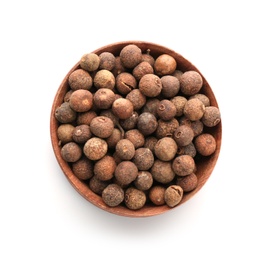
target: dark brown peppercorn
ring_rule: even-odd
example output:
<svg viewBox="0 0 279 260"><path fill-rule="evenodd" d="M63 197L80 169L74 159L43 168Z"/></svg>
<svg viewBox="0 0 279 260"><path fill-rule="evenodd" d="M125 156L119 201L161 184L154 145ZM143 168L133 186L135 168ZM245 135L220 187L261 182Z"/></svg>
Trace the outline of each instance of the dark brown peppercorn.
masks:
<svg viewBox="0 0 279 260"><path fill-rule="evenodd" d="M156 130L156 137L159 139L165 137L172 137L175 130L179 127L179 123L177 119L176 118L172 118L172 119L167 121L160 119L158 121L158 126Z"/></svg>
<svg viewBox="0 0 279 260"><path fill-rule="evenodd" d="M75 162L81 158L82 156L82 150L80 146L76 143L74 142L70 142L65 144L64 144L61 149L61 155L63 159L67 162Z"/></svg>
<svg viewBox="0 0 279 260"><path fill-rule="evenodd" d="M73 135L72 137L75 142L80 144L84 143L89 139L92 137L92 132L90 131L90 127L87 125L80 125L76 126L72 134Z"/></svg>
<svg viewBox="0 0 279 260"><path fill-rule="evenodd" d="M145 193L141 190L137 189L133 187L130 187L126 189L125 194L125 199L124 197L125 204L129 209L136 210L140 209L145 205L146 201L146 197Z"/></svg>
<svg viewBox="0 0 279 260"><path fill-rule="evenodd" d="M193 190L197 187L198 183L198 179L195 173L193 173L191 174L177 179L176 184L180 186L183 190L185 192L189 192Z"/></svg>
<svg viewBox="0 0 279 260"><path fill-rule="evenodd" d="M150 97L156 97L161 93L162 87L161 79L157 75L153 74L145 74L140 80L138 86L140 90L145 96Z"/></svg>
<svg viewBox="0 0 279 260"><path fill-rule="evenodd" d="M137 82L135 77L130 73L126 72L123 72L118 75L117 74L116 81L116 88L120 94L126 95L130 92L137 87Z"/></svg>
<svg viewBox="0 0 279 260"><path fill-rule="evenodd" d="M147 61L153 68L155 61L155 60L153 56L151 55L150 54L150 49L148 49L145 54L144 52L142 55L142 61Z"/></svg>
<svg viewBox="0 0 279 260"><path fill-rule="evenodd" d="M112 53L108 52L102 52L99 56L100 61L99 68L100 69L105 69L110 71L114 68L115 64L115 57Z"/></svg>
<svg viewBox="0 0 279 260"><path fill-rule="evenodd" d="M115 86L115 78L112 72L108 70L104 69L100 70L98 70L93 80L94 85L97 89L102 88L107 88L113 90Z"/></svg>
<svg viewBox="0 0 279 260"><path fill-rule="evenodd" d="M206 95L201 93L197 93L197 94L190 96L189 99L196 98L197 98L201 101L202 101L205 106L205 107L210 106L210 100Z"/></svg>
<svg viewBox="0 0 279 260"><path fill-rule="evenodd" d="M81 180L87 180L93 177L93 165L92 161L87 158L88 157L82 156L79 160L73 163L72 164L72 170L75 175Z"/></svg>
<svg viewBox="0 0 279 260"><path fill-rule="evenodd" d="M102 139L97 137L92 137L84 144L83 151L87 158L91 159L92 160L98 160L105 156L108 150L108 146L105 140Z"/></svg>
<svg viewBox="0 0 279 260"><path fill-rule="evenodd" d="M117 166L115 170L115 174L114 174L116 179L119 183L121 185L127 185L134 181L136 178L138 174L138 170L136 166L133 162L129 161L121 161Z"/></svg>
<svg viewBox="0 0 279 260"><path fill-rule="evenodd" d="M166 76L161 77L162 87L162 92L161 90L162 95L166 98L171 98L175 97L178 93L180 89L180 83L178 79L174 76L168 75L164 75Z"/></svg>
<svg viewBox="0 0 279 260"><path fill-rule="evenodd" d="M109 155L106 155L95 163L93 171L96 177L101 180L103 181L107 181L113 178L115 169L116 169L116 163L113 157Z"/></svg>
<svg viewBox="0 0 279 260"><path fill-rule="evenodd" d="M194 158L196 155L196 149L194 144L193 143L192 141L191 143L186 146L180 147L178 147L178 149L177 154L180 155L188 155Z"/></svg>
<svg viewBox="0 0 279 260"><path fill-rule="evenodd" d="M175 174L172 168L172 164L169 160L168 162L156 159L150 171L154 179L155 180L160 183L165 184L170 183L175 178Z"/></svg>
<svg viewBox="0 0 279 260"><path fill-rule="evenodd" d="M61 123L71 123L75 120L77 115L76 111L73 110L70 105L69 102L63 102L57 109L56 107L55 114L55 118Z"/></svg>
<svg viewBox="0 0 279 260"><path fill-rule="evenodd" d="M186 125L180 125L174 132L173 137L178 146L185 146L191 143L194 137L194 133L191 127Z"/></svg>
<svg viewBox="0 0 279 260"><path fill-rule="evenodd" d="M97 116L96 112L92 110L89 111L83 112L82 113L78 113L76 121L78 126L83 124L90 125L91 120Z"/></svg>
<svg viewBox="0 0 279 260"><path fill-rule="evenodd" d="M120 119L125 119L129 118L132 114L134 110L133 105L131 101L125 98L119 98L115 100L112 105L112 111L116 117L117 117Z"/></svg>
<svg viewBox="0 0 279 260"><path fill-rule="evenodd" d="M216 142L215 137L208 133L203 133L195 138L194 143L195 146L198 153L204 156L208 156L214 153L216 149Z"/></svg>
<svg viewBox="0 0 279 260"><path fill-rule="evenodd" d="M115 150L115 151L120 158L120 159L125 160L130 160L134 157L135 153L135 149L134 145L130 140L126 139L121 139L121 141L120 139L116 145Z"/></svg>
<svg viewBox="0 0 279 260"><path fill-rule="evenodd" d="M158 117L157 112L157 108L160 101L158 98L148 98L145 105L143 107L142 112L148 112L152 114L157 118Z"/></svg>
<svg viewBox="0 0 279 260"><path fill-rule="evenodd" d="M124 191L119 185L112 183L113 184L109 184L102 192L102 198L105 204L109 206L110 207L115 207L119 205L124 199Z"/></svg>
<svg viewBox="0 0 279 260"><path fill-rule="evenodd" d="M187 71L183 73L180 78L180 88L182 93L189 96L192 95L197 94L201 89L203 84L203 80L201 76L198 72L194 71Z"/></svg>
<svg viewBox="0 0 279 260"><path fill-rule="evenodd" d="M153 183L153 179L152 174L148 171L139 171L137 177L134 182L135 187L140 190L144 191L149 190L152 186Z"/></svg>
<svg viewBox="0 0 279 260"><path fill-rule="evenodd" d="M87 90L91 89L93 82L92 78L88 72L83 69L77 69L70 74L68 80L69 85L72 90L82 89L86 89Z"/></svg>
<svg viewBox="0 0 279 260"><path fill-rule="evenodd" d="M140 114L138 120L137 126L140 132L145 136L149 135L155 132L157 128L158 124L156 117L152 114L148 112L143 112L145 113Z"/></svg>
<svg viewBox="0 0 279 260"><path fill-rule="evenodd" d="M136 67L135 66L132 72L133 75L138 82L142 77L143 76L146 74L153 74L154 72L153 68L150 63L146 61L144 61L140 62Z"/></svg>
<svg viewBox="0 0 279 260"><path fill-rule="evenodd" d="M115 65L113 69L111 70L114 76L117 77L117 75L118 75L123 72L127 71L127 68L124 67L119 56L116 56L115 59Z"/></svg>
<svg viewBox="0 0 279 260"><path fill-rule="evenodd" d="M145 148L149 148L154 154L154 148L158 140L155 136L147 136L149 137L145 138L144 145Z"/></svg>
<svg viewBox="0 0 279 260"><path fill-rule="evenodd" d="M127 131L126 131L124 135L124 139L125 138L129 140L132 142L135 148L136 149L143 146L145 141L144 135L137 129L132 129Z"/></svg>
<svg viewBox="0 0 279 260"><path fill-rule="evenodd" d="M203 124L208 127L213 127L217 125L221 121L221 117L220 113L219 108L218 108L214 106L209 106L205 107L205 109L204 114L202 118L202 120L201 118Z"/></svg>
<svg viewBox="0 0 279 260"><path fill-rule="evenodd" d="M114 101L115 100L115 96L114 92L110 89L106 88L99 88L94 94L93 98L93 102L97 109L109 109Z"/></svg>
<svg viewBox="0 0 279 260"><path fill-rule="evenodd" d="M199 135L203 132L204 126L204 125L201 120L195 120L197 121L192 121L190 125L193 130L194 134L194 136L198 136Z"/></svg>
<svg viewBox="0 0 279 260"><path fill-rule="evenodd" d="M187 155L180 155L173 160L172 164L172 168L175 173L179 176L185 176L195 172L196 168L196 165L194 160L191 156Z"/></svg>
<svg viewBox="0 0 279 260"><path fill-rule="evenodd" d="M175 59L170 55L166 54L163 54L161 55L155 59L154 68L155 73L160 76L171 74L176 70L177 64Z"/></svg>
<svg viewBox="0 0 279 260"><path fill-rule="evenodd" d="M119 120L120 125L121 125L124 130L130 130L135 128L137 124L138 118L138 114L135 110L130 117L126 119L123 119Z"/></svg>
<svg viewBox="0 0 279 260"><path fill-rule="evenodd" d="M133 44L129 44L122 48L119 55L120 57L120 59L124 67L131 69L138 65L142 60L142 53L141 49L137 46Z"/></svg>
<svg viewBox="0 0 279 260"><path fill-rule="evenodd" d="M177 96L173 97L170 101L175 105L176 109L176 117L179 117L183 115L184 107L187 101L187 99L185 97L181 96Z"/></svg>
<svg viewBox="0 0 279 260"><path fill-rule="evenodd" d="M93 118L90 124L90 129L93 134L98 137L103 138L108 138L112 133L114 128L114 124L112 120L110 118L103 116L98 116L94 118Z"/></svg>
<svg viewBox="0 0 279 260"><path fill-rule="evenodd" d="M154 152L157 158L163 161L171 161L175 156L177 152L178 147L174 139L170 137L164 137L160 139L159 139L154 148Z"/></svg>
<svg viewBox="0 0 279 260"><path fill-rule="evenodd" d="M166 188L163 186L158 185L151 187L148 194L150 201L154 204L158 206L164 205L165 204L165 200L164 196Z"/></svg>
<svg viewBox="0 0 279 260"><path fill-rule="evenodd" d="M100 64L100 59L98 55L94 53L87 53L83 55L80 60L80 67L85 70L90 72L94 71L98 69Z"/></svg>
<svg viewBox="0 0 279 260"><path fill-rule="evenodd" d="M166 204L170 207L174 207L178 205L181 201L183 197L183 190L180 186L176 185L172 185L167 188L166 188L165 192L164 197Z"/></svg>
<svg viewBox="0 0 279 260"><path fill-rule="evenodd" d="M103 181L99 180L95 175L90 179L89 184L89 188L95 193L99 195L101 195L103 190L111 183L107 181Z"/></svg>
<svg viewBox="0 0 279 260"><path fill-rule="evenodd" d="M190 120L193 121L200 120L202 117L205 111L205 107L203 103L203 102L196 98L192 98L194 99L189 99L186 103L184 107L184 111L183 112L186 117Z"/></svg>
<svg viewBox="0 0 279 260"><path fill-rule="evenodd" d="M139 171L145 171L149 170L152 166L154 162L154 157L152 151L148 148L141 147L137 149L136 150L133 159L133 161L137 167Z"/></svg>
<svg viewBox="0 0 279 260"><path fill-rule="evenodd" d="M92 108L93 104L93 95L89 90L81 89L77 89L79 90L75 90L70 97L69 104L72 109L77 112L84 112L88 111Z"/></svg>
<svg viewBox="0 0 279 260"><path fill-rule="evenodd" d="M106 139L106 143L107 141L108 148L115 148L116 145L119 140L122 139L122 135L120 130L118 128L114 128L111 135L107 138Z"/></svg>
<svg viewBox="0 0 279 260"><path fill-rule="evenodd" d="M168 99L164 99L160 101L157 107L157 114L159 117L160 118L166 121L170 120L175 117L176 113L176 108L174 104L169 100Z"/></svg>
<svg viewBox="0 0 279 260"><path fill-rule="evenodd" d="M142 94L140 90L138 89L134 89L126 95L126 99L130 100L132 102L133 106L136 111L141 109L146 103L146 96Z"/></svg>
<svg viewBox="0 0 279 260"><path fill-rule="evenodd" d="M72 124L61 124L57 129L57 135L60 144L64 144L73 141L73 137L72 135L75 128Z"/></svg>

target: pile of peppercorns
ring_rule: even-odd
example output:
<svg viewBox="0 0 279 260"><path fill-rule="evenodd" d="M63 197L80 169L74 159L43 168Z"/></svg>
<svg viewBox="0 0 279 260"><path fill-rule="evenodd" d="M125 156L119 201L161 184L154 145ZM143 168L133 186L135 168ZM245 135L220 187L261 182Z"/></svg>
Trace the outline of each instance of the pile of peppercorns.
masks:
<svg viewBox="0 0 279 260"><path fill-rule="evenodd" d="M82 56L76 69L70 73L67 80L68 88L62 103L55 110L55 117L59 123L57 131L62 158L68 163L76 177L86 184L96 194L102 197L104 203L110 207L123 205L132 210L140 209L148 203L155 206L166 205L173 207L180 203L184 194L193 190L198 186L197 167L196 158L207 157L213 154L216 149L216 141L213 135L204 130L216 126L221 120L219 108L210 104L210 100L202 91L204 82L202 76L195 70L180 71L177 62L170 54L162 54L156 57L152 56L152 50L143 50L134 44L126 44L116 56L110 52L103 52L98 55L94 53L87 53Z"/></svg>

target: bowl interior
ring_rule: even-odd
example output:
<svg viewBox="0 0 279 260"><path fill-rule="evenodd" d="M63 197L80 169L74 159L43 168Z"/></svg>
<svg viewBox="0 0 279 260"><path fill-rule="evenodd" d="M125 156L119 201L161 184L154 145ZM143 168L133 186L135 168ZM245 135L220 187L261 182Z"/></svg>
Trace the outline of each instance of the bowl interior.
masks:
<svg viewBox="0 0 279 260"><path fill-rule="evenodd" d="M77 191L87 200L94 205L108 212L122 216L133 217L145 217L157 215L174 209L183 204L196 194L204 185L210 176L216 164L220 152L222 135L222 128L221 121L216 127L206 128L206 132L210 133L215 137L217 146L215 152L210 156L204 157L196 162L197 166L197 170L196 174L198 178L198 185L192 192L185 193L179 205L173 208L166 205L158 206L147 204L142 208L138 210L130 210L124 206L110 207L105 204L100 196L96 194L90 189L86 183L78 179L73 173L69 164L65 161L63 159L60 152L61 148L57 135L57 130L59 123L54 116L56 108L60 106L63 102L64 96L69 89L68 78L71 73L79 67L79 61L67 74L60 85L54 98L51 111L50 122L50 132L52 145L55 156L63 172L68 180ZM129 44L135 44L145 52L149 49L151 55L155 58L164 53L173 56L177 62L177 69L182 70L180 71L194 70L200 73L203 79L203 86L200 92L208 96L212 105L218 107L218 104L213 91L201 72L189 61L183 57L183 56L168 48L154 43L139 41L122 41L124 42L113 43L93 51L93 53L100 54L103 52L111 52L117 57L123 47Z"/></svg>

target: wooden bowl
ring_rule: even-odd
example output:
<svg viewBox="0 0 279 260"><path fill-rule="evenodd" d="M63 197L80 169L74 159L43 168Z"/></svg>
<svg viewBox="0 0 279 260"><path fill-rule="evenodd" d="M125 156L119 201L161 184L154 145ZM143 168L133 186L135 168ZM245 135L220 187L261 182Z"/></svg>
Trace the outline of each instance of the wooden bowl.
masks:
<svg viewBox="0 0 279 260"><path fill-rule="evenodd" d="M158 215L173 210L182 205L195 195L204 185L206 183L215 167L220 151L222 135L222 129L221 122L217 125L206 130L215 137L217 145L216 150L213 154L198 161L196 174L198 178L198 184L196 188L190 192L184 194L181 202L176 206L172 208L166 205L160 206L151 205L147 203L144 207L138 210L130 210L124 205L114 207L110 207L105 204L100 196L94 193L85 182L77 178L73 173L69 164L65 161L63 159L60 152L61 148L57 135L57 130L59 123L54 116L56 108L60 106L63 101L64 95L69 89L68 78L71 73L79 67L79 62L77 62L68 73L63 80L56 93L52 106L50 120L50 133L53 150L57 160L64 174L73 187L89 202L103 210L117 215L129 217L146 217ZM182 71L194 70L200 73L203 78L203 86L201 92L208 96L212 105L218 107L218 104L214 94L209 84L201 73L192 63L176 52L166 47L153 43L141 41L124 41L107 45L92 52L99 55L103 52L110 52L117 56L123 47L129 44L135 44L145 52L149 49L151 50L151 55L155 58L164 53L173 56L177 62L177 68Z"/></svg>

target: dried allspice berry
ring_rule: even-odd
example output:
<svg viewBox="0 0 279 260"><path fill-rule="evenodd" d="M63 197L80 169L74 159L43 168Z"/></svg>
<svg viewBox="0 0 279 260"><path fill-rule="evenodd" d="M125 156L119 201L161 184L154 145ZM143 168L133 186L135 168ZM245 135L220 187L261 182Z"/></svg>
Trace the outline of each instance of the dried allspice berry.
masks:
<svg viewBox="0 0 279 260"><path fill-rule="evenodd" d="M160 56L155 59L154 68L155 73L160 76L169 75L173 73L176 70L177 64L176 60L170 55L168 54L161 54Z"/></svg>
<svg viewBox="0 0 279 260"><path fill-rule="evenodd" d="M99 56L100 63L99 65L99 69L105 69L111 71L112 71L115 66L115 59L116 59L114 55L110 52L102 52Z"/></svg>
<svg viewBox="0 0 279 260"><path fill-rule="evenodd" d="M140 48L137 45L133 44L129 44L122 48L122 49L120 52L119 56L122 63L124 67L131 69L138 65L142 60L142 52Z"/></svg>
<svg viewBox="0 0 279 260"><path fill-rule="evenodd" d="M139 171L137 177L134 181L134 184L136 188L143 191L147 191L148 190L152 187L153 183L153 179L152 174L148 171Z"/></svg>
<svg viewBox="0 0 279 260"><path fill-rule="evenodd" d="M72 164L72 170L75 175L81 180L87 180L93 177L93 162L86 157L84 156L82 156L79 160L73 163Z"/></svg>
<svg viewBox="0 0 279 260"><path fill-rule="evenodd" d="M73 92L70 97L69 104L72 109L77 112L84 112L88 111L92 108L93 104L93 94L88 90L82 89L78 89Z"/></svg>
<svg viewBox="0 0 279 260"><path fill-rule="evenodd" d="M160 185L156 185L152 187L151 187L149 191L148 196L151 202L156 205L159 206L163 205L165 204L165 200L164 196L166 188L164 186Z"/></svg>
<svg viewBox="0 0 279 260"><path fill-rule="evenodd" d="M113 90L115 87L115 77L111 71L104 69L97 71L93 80L94 85L97 89L102 88L107 88Z"/></svg>
<svg viewBox="0 0 279 260"><path fill-rule="evenodd" d="M172 119L167 121L160 119L158 121L158 126L155 134L158 139L165 137L173 137L173 134L178 127L179 127L179 123L177 119L176 118L172 118Z"/></svg>
<svg viewBox="0 0 279 260"><path fill-rule="evenodd" d="M146 201L146 197L145 193L141 190L137 189L133 187L128 187L125 192L125 196L124 200L125 204L129 209L136 210L140 209L145 205Z"/></svg>
<svg viewBox="0 0 279 260"><path fill-rule="evenodd" d="M60 106L56 108L55 113L55 118L61 123L70 123L74 122L77 116L77 112L71 108L69 102L63 102Z"/></svg>
<svg viewBox="0 0 279 260"><path fill-rule="evenodd" d="M166 98L171 98L175 97L178 93L180 89L180 83L178 79L174 76L170 75L166 75L161 77L162 87L162 92L161 90L162 95Z"/></svg>
<svg viewBox="0 0 279 260"><path fill-rule="evenodd" d="M123 95L127 95L130 92L137 87L137 83L136 79L131 73L127 72L123 72L118 75L117 74L116 80L116 84L115 86L119 93Z"/></svg>
<svg viewBox="0 0 279 260"><path fill-rule="evenodd" d="M178 185L182 188L184 192L189 192L193 190L197 187L198 183L198 179L195 173L190 173L192 174L186 175L187 176L177 178L176 183Z"/></svg>
<svg viewBox="0 0 279 260"><path fill-rule="evenodd" d="M89 125L83 124L84 125L80 125L76 126L72 134L73 141L76 141L74 142L82 144L84 143L89 139L92 137L92 133Z"/></svg>
<svg viewBox="0 0 279 260"><path fill-rule="evenodd" d="M100 159L106 155L108 150L108 146L105 140L102 139L97 137L93 137L86 141L86 142L83 147L83 151L87 158L88 158L95 161Z"/></svg>
<svg viewBox="0 0 279 260"><path fill-rule="evenodd" d="M195 138L194 143L195 146L198 153L204 156L208 156L213 154L215 152L216 148L216 141L213 135L212 135L208 133L203 133Z"/></svg>
<svg viewBox="0 0 279 260"><path fill-rule="evenodd" d="M137 167L139 171L145 171L149 170L152 166L154 162L154 156L152 152L149 148L139 147L141 148L136 149L135 152L133 159L133 161Z"/></svg>
<svg viewBox="0 0 279 260"><path fill-rule="evenodd" d="M61 124L57 129L57 134L59 141L60 144L64 144L73 141L73 132L75 128L72 124L66 123L68 124Z"/></svg>
<svg viewBox="0 0 279 260"><path fill-rule="evenodd" d="M175 173L179 176L185 176L195 172L196 170L196 165L194 160L193 157L192 157L188 155L180 155L175 158L172 163L172 168Z"/></svg>
<svg viewBox="0 0 279 260"><path fill-rule="evenodd" d="M67 162L75 162L79 160L82 156L82 150L80 146L76 143L74 142L70 142L65 144L64 144L61 149L61 155L63 159Z"/></svg>
<svg viewBox="0 0 279 260"><path fill-rule="evenodd" d="M115 172L114 174L116 179L120 185L127 185L131 183L137 178L138 172L137 166L132 162L130 161L121 161L116 167Z"/></svg>
<svg viewBox="0 0 279 260"><path fill-rule="evenodd" d="M190 96L198 93L201 89L203 85L203 80L201 76L198 72L191 70L183 73L180 77L180 88L181 92L187 96Z"/></svg>
<svg viewBox="0 0 279 260"><path fill-rule="evenodd" d="M205 111L205 107L203 102L200 99L196 98L192 98L187 101L184 107L183 113L189 120L194 121L199 120L202 118Z"/></svg>
<svg viewBox="0 0 279 260"><path fill-rule="evenodd" d="M190 126L186 125L181 125L174 131L173 138L178 146L186 146L191 143L194 137L194 132Z"/></svg>
<svg viewBox="0 0 279 260"><path fill-rule="evenodd" d="M136 111L141 109L146 103L146 96L142 94L142 92L138 89L134 89L126 95L126 99L130 100L132 102L133 106Z"/></svg>
<svg viewBox="0 0 279 260"><path fill-rule="evenodd" d="M93 98L93 102L97 109L107 109L111 108L113 101L114 103L115 98L115 94L111 89L105 88L100 88L94 93Z"/></svg>
<svg viewBox="0 0 279 260"><path fill-rule="evenodd" d="M170 185L170 186L166 188L165 192L164 197L166 204L170 207L174 207L178 205L181 201L183 197L183 189L178 185Z"/></svg>
<svg viewBox="0 0 279 260"><path fill-rule="evenodd" d="M101 195L103 190L111 183L108 181L102 181L99 179L94 175L93 176L89 181L89 188L95 193L99 195Z"/></svg>
<svg viewBox="0 0 279 260"><path fill-rule="evenodd" d="M136 149L143 146L145 141L145 137L144 136L139 130L135 128L136 129L132 129L125 132L124 137L126 139L130 140L133 144L135 148Z"/></svg>
<svg viewBox="0 0 279 260"><path fill-rule="evenodd" d="M145 136L147 136L155 132L157 128L158 124L156 117L151 113L147 112L144 112L140 114L138 118L137 127L141 133Z"/></svg>
<svg viewBox="0 0 279 260"><path fill-rule="evenodd" d="M98 116L94 118L93 118L90 124L90 129L93 134L98 137L103 138L108 138L112 133L114 129L114 124L112 120L108 117L104 116Z"/></svg>
<svg viewBox="0 0 279 260"><path fill-rule="evenodd" d="M115 147L115 151L119 157L120 159L125 160L130 160L134 157L135 153L135 149L134 145L130 140L126 139L123 139L119 140Z"/></svg>
<svg viewBox="0 0 279 260"><path fill-rule="evenodd" d="M213 127L217 125L221 121L221 117L219 108L214 106L208 106L204 108L206 109L205 110L203 116L201 120L204 125L208 127Z"/></svg>
<svg viewBox="0 0 279 260"><path fill-rule="evenodd" d="M161 92L162 88L162 84L161 80L158 75L152 74L145 74L140 80L138 86L140 90L145 96L150 97L157 97Z"/></svg>
<svg viewBox="0 0 279 260"><path fill-rule="evenodd" d="M159 117L160 118L166 121L170 120L175 117L176 113L176 108L174 104L169 100L168 99L164 99L160 101L157 107L157 114Z"/></svg>
<svg viewBox="0 0 279 260"><path fill-rule="evenodd" d="M173 138L169 137L164 137L160 139L159 139L154 148L154 152L157 158L163 161L171 161L176 155L178 147L177 144Z"/></svg>
<svg viewBox="0 0 279 260"><path fill-rule="evenodd" d="M107 181L112 179L114 175L114 172L116 168L116 163L113 157L109 155L105 155L104 157L97 161L94 165L94 169L92 170L97 178L103 181Z"/></svg>
<svg viewBox="0 0 279 260"><path fill-rule="evenodd" d="M175 174L172 168L172 163L169 161L163 161L156 159L150 171L155 181L156 181L162 184L166 184L169 183L174 180L175 176Z"/></svg>
<svg viewBox="0 0 279 260"><path fill-rule="evenodd" d="M136 67L135 66L132 72L133 75L138 82L145 74L153 74L154 72L154 70L150 63L146 61L144 61L140 62Z"/></svg>
<svg viewBox="0 0 279 260"><path fill-rule="evenodd" d="M115 100L112 105L112 111L114 115L120 119L125 119L129 118L132 114L134 110L133 105L131 101L125 98L119 98Z"/></svg>
<svg viewBox="0 0 279 260"><path fill-rule="evenodd" d="M68 81L69 85L72 90L83 89L90 90L93 84L93 80L89 72L83 69L76 69L76 70L72 72L69 76Z"/></svg>
<svg viewBox="0 0 279 260"><path fill-rule="evenodd" d="M110 184L102 191L102 198L105 204L109 206L110 207L115 207L122 203L122 202L124 199L124 190L118 185L114 183Z"/></svg>
<svg viewBox="0 0 279 260"><path fill-rule="evenodd" d="M100 64L100 59L98 55L94 53L85 53L81 58L79 63L81 68L87 71L91 71L90 72L94 71L98 69ZM92 83L92 80L91 81Z"/></svg>

